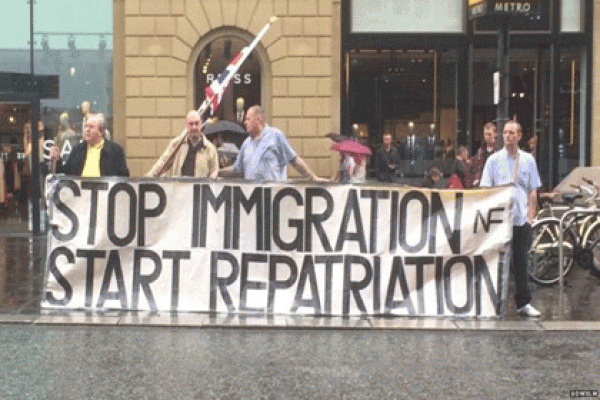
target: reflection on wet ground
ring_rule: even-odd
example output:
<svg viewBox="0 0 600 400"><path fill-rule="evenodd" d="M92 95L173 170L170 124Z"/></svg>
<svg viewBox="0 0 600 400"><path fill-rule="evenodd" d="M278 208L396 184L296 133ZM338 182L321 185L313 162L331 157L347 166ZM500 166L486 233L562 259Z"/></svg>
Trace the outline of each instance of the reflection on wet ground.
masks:
<svg viewBox="0 0 600 400"><path fill-rule="evenodd" d="M46 236L33 236L27 230L27 224L20 219L16 217L0 219L0 314L39 315L47 312L40 309L40 304L44 279L44 269L46 249ZM541 321L600 321L600 281L576 266L566 277L562 297L558 285L542 286L532 283L534 299L533 303L542 313ZM500 319L506 321L519 321L523 319L516 314L511 287L509 291L509 298L503 315ZM370 326L389 325L382 317L380 322L371 317ZM315 325L324 326L323 320L313 318ZM307 318L297 324L304 327L311 319ZM137 314L130 313L133 319ZM288 320L295 320L290 316Z"/></svg>

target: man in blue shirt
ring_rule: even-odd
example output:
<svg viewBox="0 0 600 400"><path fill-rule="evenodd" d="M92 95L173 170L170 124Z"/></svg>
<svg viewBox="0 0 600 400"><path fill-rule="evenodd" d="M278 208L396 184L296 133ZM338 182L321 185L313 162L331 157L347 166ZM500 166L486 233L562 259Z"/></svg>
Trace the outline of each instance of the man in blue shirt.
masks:
<svg viewBox="0 0 600 400"><path fill-rule="evenodd" d="M246 112L245 124L249 137L244 141L234 164L221 170L222 175L241 175L245 179L255 181L285 181L287 177L287 165L290 164L304 176L313 181L323 181L323 179L316 176L313 172L291 146L283 133L279 130L267 125L264 113L260 106L253 106Z"/></svg>
<svg viewBox="0 0 600 400"><path fill-rule="evenodd" d="M512 121L506 123L503 130L504 148L490 155L485 164L482 174L480 186L484 187L515 184L515 192L513 202L513 223L512 256L511 270L515 279L516 289L515 299L518 313L528 317L539 317L541 313L531 305L531 294L529 286L527 266L528 262L528 254L531 237L531 224L535 216L536 208L537 190L541 184L535 160L530 154L519 149L518 144L522 136L522 128L518 122Z"/></svg>

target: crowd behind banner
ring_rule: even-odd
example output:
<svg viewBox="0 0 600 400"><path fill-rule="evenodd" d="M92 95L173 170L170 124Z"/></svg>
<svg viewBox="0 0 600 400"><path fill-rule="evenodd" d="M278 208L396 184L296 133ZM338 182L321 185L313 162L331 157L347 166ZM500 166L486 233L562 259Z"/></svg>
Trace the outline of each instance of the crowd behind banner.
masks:
<svg viewBox="0 0 600 400"><path fill-rule="evenodd" d="M80 178L55 176L50 181L50 225L47 264L48 274L43 304L47 308L234 312L275 314L489 316L498 315L506 297L507 279L506 245L511 239L511 186L468 191L453 191L398 187L312 183L285 184L175 179Z"/></svg>
<svg viewBox="0 0 600 400"><path fill-rule="evenodd" d="M374 181L410 184L414 186L429 187L469 188L478 186L482 170L488 155L499 148L494 123L489 123L484 126L481 144L472 157L470 150L463 145L455 149L452 141L431 136L423 137L412 134L403 139L394 140L389 134L383 134L382 143L371 148L370 154L356 154L340 152L340 165L330 180L344 183ZM0 204L3 211L11 208L20 214L23 219L27 219L27 204L31 194L31 127L27 122L23 130L23 152L19 152L19 143L4 144L2 148L3 168L0 174ZM44 122L40 121L39 126L41 144L39 148L39 167L42 180L50 172L56 172L56 160L51 159L51 151L53 147L57 148L62 162L66 161L75 145L82 141L87 119L93 114L88 102L83 102L81 106L82 120L81 125L73 123L68 113L62 113L53 134L46 129ZM221 168L229 167L235 160L245 137L245 124L242 120L229 124L236 125L241 132L233 136L231 131L223 132L215 132L205 135L218 152L218 161ZM538 138L534 135L525 139L521 146L535 156ZM335 142L342 140L359 141L353 136L331 134L327 135ZM110 141L111 135L107 128L103 134ZM213 118L207 123L215 122Z"/></svg>

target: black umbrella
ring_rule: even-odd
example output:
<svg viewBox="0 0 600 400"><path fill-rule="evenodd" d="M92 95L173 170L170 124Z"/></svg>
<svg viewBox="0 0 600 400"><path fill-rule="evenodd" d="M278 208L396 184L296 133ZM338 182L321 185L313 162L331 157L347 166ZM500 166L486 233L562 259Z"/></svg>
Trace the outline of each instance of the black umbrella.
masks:
<svg viewBox="0 0 600 400"><path fill-rule="evenodd" d="M338 134L334 132L331 132L326 135L325 136L329 138L336 143L341 142L345 140L349 140L352 139L351 137L343 135Z"/></svg>
<svg viewBox="0 0 600 400"><path fill-rule="evenodd" d="M203 132L208 139L212 140L216 135L221 134L223 141L226 142L235 144L239 149L247 136L247 133L242 126L232 122L228 121L218 121L214 123L207 123L204 125Z"/></svg>

